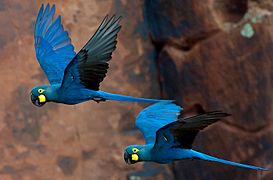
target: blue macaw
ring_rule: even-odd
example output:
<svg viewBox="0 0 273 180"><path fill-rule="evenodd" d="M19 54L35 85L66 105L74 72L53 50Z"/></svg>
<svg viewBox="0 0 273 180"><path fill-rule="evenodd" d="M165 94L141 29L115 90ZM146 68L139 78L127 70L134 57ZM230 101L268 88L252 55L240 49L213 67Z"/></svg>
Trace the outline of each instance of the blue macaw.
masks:
<svg viewBox="0 0 273 180"><path fill-rule="evenodd" d="M195 138L199 131L224 117L229 116L229 114L218 111L210 112L186 118L178 118L179 115L182 108L170 101L168 102L160 102L152 105L144 109L138 116L136 120L136 126L142 133L146 141L146 145L131 145L125 148L124 153L124 160L129 164L133 164L142 161L150 161L160 163L170 163L177 160L188 159L199 159L227 164L257 170L267 170L269 169L248 165L242 164L221 159L193 150L192 145Z"/></svg>
<svg viewBox="0 0 273 180"><path fill-rule="evenodd" d="M68 34L63 28L60 15L54 21L53 17L55 13L55 4L51 8L49 4L46 6L42 5L40 9L36 20L34 33L36 56L41 66L48 78L50 85L43 85L33 88L31 92L31 99L33 104L39 107L50 101L59 103L70 104L75 104L90 100L93 100L97 102L108 100L143 102L157 102L162 100L139 98L108 93L99 90L99 86L105 77L109 66L107 62L111 59L112 53L116 49L117 39L117 34L122 26L119 25L120 17L111 17L108 21L108 16L105 17L95 33L82 49L76 54Z"/></svg>

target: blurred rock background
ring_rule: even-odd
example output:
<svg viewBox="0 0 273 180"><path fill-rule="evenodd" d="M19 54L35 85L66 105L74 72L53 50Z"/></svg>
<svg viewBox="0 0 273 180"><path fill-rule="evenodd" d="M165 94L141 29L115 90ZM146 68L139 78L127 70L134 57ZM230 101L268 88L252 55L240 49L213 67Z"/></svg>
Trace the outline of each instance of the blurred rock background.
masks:
<svg viewBox="0 0 273 180"><path fill-rule="evenodd" d="M220 109L233 114L233 116L208 128L198 136L194 145L195 149L223 158L264 167L272 168L273 152L273 96L273 2L269 0L151 0L58 0L49 2L56 4L57 14L61 14L64 27L68 32L77 51L86 43L106 14L115 14L123 16L121 32L119 34L117 48L110 63L110 70L101 87L104 91L142 97L174 99L185 108L185 115L192 114L204 109L208 111ZM138 112L148 104L108 102L102 103L88 102L74 106L49 103L43 108L34 107L30 102L29 95L31 87L48 82L36 60L33 44L33 27L40 4L48 2L38 0L0 0L0 102L0 180L44 180L135 179L273 179L272 171L258 172L215 163L187 160L168 165L144 164L140 163L133 166L127 166L123 160L123 148L130 144L144 143L141 135L134 126L134 120Z"/></svg>

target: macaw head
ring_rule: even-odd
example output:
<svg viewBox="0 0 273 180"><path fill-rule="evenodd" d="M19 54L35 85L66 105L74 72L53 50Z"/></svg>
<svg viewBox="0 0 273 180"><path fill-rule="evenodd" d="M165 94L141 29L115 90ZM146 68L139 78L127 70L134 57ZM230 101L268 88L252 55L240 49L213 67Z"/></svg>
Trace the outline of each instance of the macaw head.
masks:
<svg viewBox="0 0 273 180"><path fill-rule="evenodd" d="M50 92L51 94L51 87L48 85L41 85L43 86L38 86L32 89L30 96L31 94L31 100L34 105L39 107L43 106L47 101L48 103L48 96Z"/></svg>
<svg viewBox="0 0 273 180"><path fill-rule="evenodd" d="M142 145L133 145L126 147L124 151L124 159L127 164L134 164L141 161L146 160L144 159L145 155L145 147Z"/></svg>

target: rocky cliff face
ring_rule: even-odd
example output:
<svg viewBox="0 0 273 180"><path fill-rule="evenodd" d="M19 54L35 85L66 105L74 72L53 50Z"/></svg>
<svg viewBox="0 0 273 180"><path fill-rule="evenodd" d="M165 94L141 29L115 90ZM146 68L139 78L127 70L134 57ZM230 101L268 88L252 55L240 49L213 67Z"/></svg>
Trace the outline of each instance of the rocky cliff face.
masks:
<svg viewBox="0 0 273 180"><path fill-rule="evenodd" d="M270 2L235 1L191 1L183 0L181 1L146 1L146 13L152 40L158 49L157 63L159 68L161 92L165 98L175 99L184 106L186 114L196 107L206 110L221 109L232 114L231 118L215 125L202 132L195 143L195 147L200 150L217 156L236 161L263 166L271 166L272 156L272 78L273 73L272 62L273 58L272 27L273 23L272 8L268 9ZM268 172L260 174L254 171L247 171L237 168L198 161L189 163L179 162L174 165L175 177L179 179L254 179L258 177L262 179L272 179L272 173Z"/></svg>
<svg viewBox="0 0 273 180"><path fill-rule="evenodd" d="M108 0L78 1L69 0L65 1L49 1L56 4L58 14L62 14L62 20L65 28L69 33L76 50L80 49L90 37L106 14L123 15L122 28L118 38L118 47L113 56L107 77L100 87L106 91L136 96L174 99L185 108L185 115L201 109L208 110L221 109L234 115L233 116L208 128L198 136L194 145L195 149L226 159L272 168L273 152L272 102L273 54L273 20L272 15L273 5L271 1L242 1L212 0L202 1L178 0L173 1L161 0L132 1L126 0ZM208 162L194 161L183 161L169 165L144 164L144 171L141 163L130 167L123 162L123 148L129 144L144 143L140 134L134 127L134 118L146 104L107 102L98 104L91 102L71 106L49 103L43 108L34 108L29 99L29 93L32 87L48 81L36 61L33 43L33 27L38 9L43 1L14 1L0 0L0 78L0 102L0 179L40 179L44 180L55 179L124 179L129 178L134 179L138 176L149 179L272 179L273 175L271 171L261 173Z"/></svg>

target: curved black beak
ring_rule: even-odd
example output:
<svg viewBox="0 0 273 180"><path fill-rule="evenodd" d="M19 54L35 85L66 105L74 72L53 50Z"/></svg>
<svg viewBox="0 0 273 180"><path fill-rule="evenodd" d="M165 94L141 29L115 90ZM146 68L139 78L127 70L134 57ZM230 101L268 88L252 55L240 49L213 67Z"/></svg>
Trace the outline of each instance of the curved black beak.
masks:
<svg viewBox="0 0 273 180"><path fill-rule="evenodd" d="M34 105L39 107L43 106L46 102L40 102L38 97L32 94L31 95L31 100Z"/></svg>
<svg viewBox="0 0 273 180"><path fill-rule="evenodd" d="M126 151L124 153L124 159L127 164L134 164L138 161L133 161L132 159L132 155L130 154Z"/></svg>
<svg viewBox="0 0 273 180"><path fill-rule="evenodd" d="M128 153L127 152L126 150L124 153L124 159L127 164L132 164L131 157L132 156Z"/></svg>

